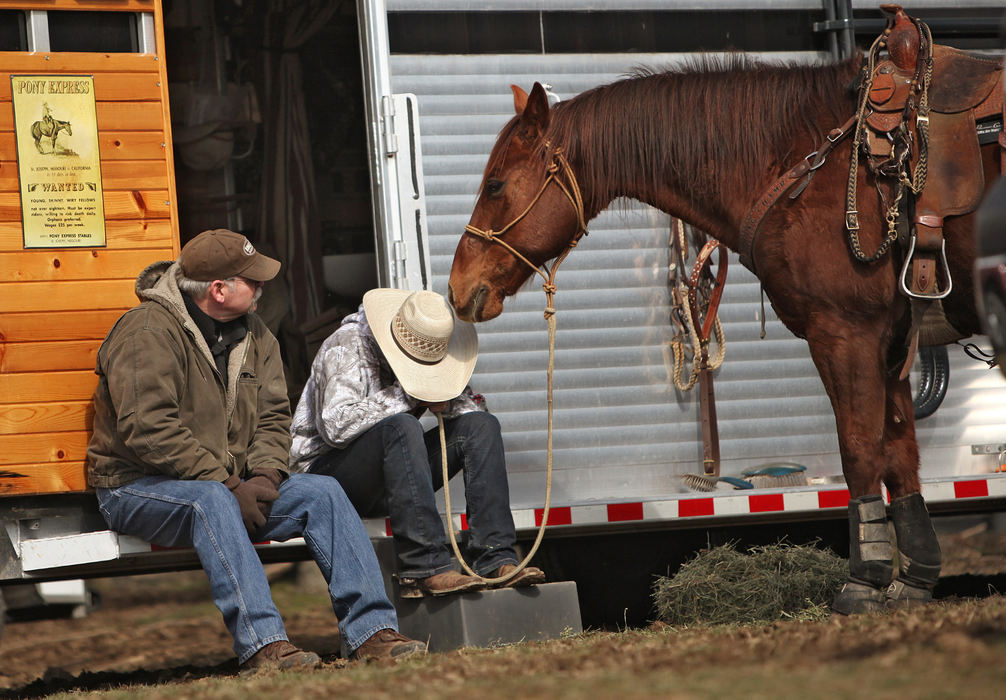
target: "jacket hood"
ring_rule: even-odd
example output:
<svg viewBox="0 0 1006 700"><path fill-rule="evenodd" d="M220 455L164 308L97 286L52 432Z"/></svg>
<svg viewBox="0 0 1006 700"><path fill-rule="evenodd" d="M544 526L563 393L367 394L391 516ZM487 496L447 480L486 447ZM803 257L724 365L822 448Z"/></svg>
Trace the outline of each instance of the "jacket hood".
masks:
<svg viewBox="0 0 1006 700"><path fill-rule="evenodd" d="M164 307L172 313L178 321L192 336L205 355L212 360L212 356L198 328L186 309L182 291L178 287L177 281L181 266L175 261L160 261L147 266L137 277L135 285L136 293L141 302L152 301Z"/></svg>
<svg viewBox="0 0 1006 700"><path fill-rule="evenodd" d="M166 271L176 264L172 261L159 261L149 265L140 272L135 283L135 293L141 302L151 298L144 293L156 286L159 281L164 277Z"/></svg>

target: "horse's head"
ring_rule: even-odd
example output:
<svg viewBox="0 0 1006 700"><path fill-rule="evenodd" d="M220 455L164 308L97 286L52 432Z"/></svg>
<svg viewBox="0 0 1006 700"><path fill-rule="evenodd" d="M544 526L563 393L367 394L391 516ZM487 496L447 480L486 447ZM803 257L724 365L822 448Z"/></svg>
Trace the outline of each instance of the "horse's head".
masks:
<svg viewBox="0 0 1006 700"><path fill-rule="evenodd" d="M551 115L545 89L536 82L530 94L512 85L516 116L503 128L490 156L474 211L456 250L449 282L448 297L460 318L474 322L492 319L501 313L504 298L515 293L538 267L567 248L583 229L583 210L577 183L563 156L546 138Z"/></svg>
<svg viewBox="0 0 1006 700"><path fill-rule="evenodd" d="M58 122L59 124L65 131L68 135L72 135L71 125L69 121Z"/></svg>

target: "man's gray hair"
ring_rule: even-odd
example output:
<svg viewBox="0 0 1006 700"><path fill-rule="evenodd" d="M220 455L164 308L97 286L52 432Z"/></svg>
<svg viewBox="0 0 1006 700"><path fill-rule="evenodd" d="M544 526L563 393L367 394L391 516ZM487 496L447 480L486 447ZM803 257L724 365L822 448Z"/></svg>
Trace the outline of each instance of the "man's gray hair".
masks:
<svg viewBox="0 0 1006 700"><path fill-rule="evenodd" d="M188 295L192 298L198 300L204 298L207 294L213 281L200 281L192 280L184 276L179 269L177 280L177 285L180 290Z"/></svg>

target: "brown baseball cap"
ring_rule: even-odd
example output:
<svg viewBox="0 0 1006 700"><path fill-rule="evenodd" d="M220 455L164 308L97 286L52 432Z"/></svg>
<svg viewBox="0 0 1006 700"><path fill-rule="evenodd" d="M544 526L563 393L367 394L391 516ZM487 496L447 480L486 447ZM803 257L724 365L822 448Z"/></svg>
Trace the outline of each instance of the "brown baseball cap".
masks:
<svg viewBox="0 0 1006 700"><path fill-rule="evenodd" d="M179 261L182 272L189 280L202 281L222 280L238 276L261 282L271 280L279 271L282 265L279 261L257 252L249 240L245 236L227 229L206 230L197 235L182 248Z"/></svg>

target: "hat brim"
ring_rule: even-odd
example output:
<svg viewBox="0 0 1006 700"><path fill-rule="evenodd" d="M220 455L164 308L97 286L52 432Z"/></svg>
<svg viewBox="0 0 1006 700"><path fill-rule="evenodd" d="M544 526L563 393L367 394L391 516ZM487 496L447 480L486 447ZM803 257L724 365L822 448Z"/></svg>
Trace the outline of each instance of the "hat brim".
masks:
<svg viewBox="0 0 1006 700"><path fill-rule="evenodd" d="M412 358L400 348L391 331L391 321L403 303L413 292L408 290L390 289L375 289L367 292L362 299L368 322L377 341L404 391L417 400L435 402L451 400L459 396L468 383L478 358L478 340L474 324L454 318L454 329L444 358L436 363L423 363Z"/></svg>
<svg viewBox="0 0 1006 700"><path fill-rule="evenodd" d="M256 251L256 253L249 265L238 273L241 276L254 281L263 282L269 281L277 275L281 268L281 263L277 260Z"/></svg>

